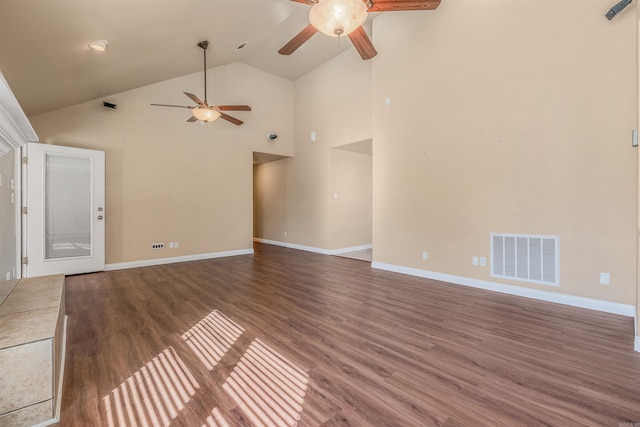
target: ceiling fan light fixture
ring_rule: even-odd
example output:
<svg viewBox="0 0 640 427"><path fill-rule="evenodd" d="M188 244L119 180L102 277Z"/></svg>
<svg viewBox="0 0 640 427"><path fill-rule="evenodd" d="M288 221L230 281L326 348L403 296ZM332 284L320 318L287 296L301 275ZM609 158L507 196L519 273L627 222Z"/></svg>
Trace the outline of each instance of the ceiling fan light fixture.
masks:
<svg viewBox="0 0 640 427"><path fill-rule="evenodd" d="M309 13L309 19L312 25L319 31L331 37L339 37L346 36L357 29L366 21L368 8L362 0L321 0L314 4Z"/></svg>
<svg viewBox="0 0 640 427"><path fill-rule="evenodd" d="M106 40L98 40L96 41L90 42L88 46L92 49L96 51L102 52L106 50L108 45L108 41Z"/></svg>
<svg viewBox="0 0 640 427"><path fill-rule="evenodd" d="M218 119L221 115L221 113L213 108L209 107L194 107L191 111L194 117L204 122L212 122Z"/></svg>

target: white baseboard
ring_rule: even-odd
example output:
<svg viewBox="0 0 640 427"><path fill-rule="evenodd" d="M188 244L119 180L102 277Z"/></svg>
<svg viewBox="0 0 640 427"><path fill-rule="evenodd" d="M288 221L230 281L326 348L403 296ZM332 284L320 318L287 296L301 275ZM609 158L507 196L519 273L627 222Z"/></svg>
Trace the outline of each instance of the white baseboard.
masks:
<svg viewBox="0 0 640 427"><path fill-rule="evenodd" d="M271 240L253 237L254 242L255 242L279 246L294 249L317 253L327 255L335 255L350 252L369 249L373 247L371 244L335 249L325 249L314 247L301 245L285 242Z"/></svg>
<svg viewBox="0 0 640 427"><path fill-rule="evenodd" d="M107 264L105 270L107 271L120 270L124 269L142 267L159 265L183 262L201 260L233 256L254 254L253 248L249 249L245 249L210 253L190 255L167 258L161 258L137 261Z"/></svg>
<svg viewBox="0 0 640 427"><path fill-rule="evenodd" d="M344 248L336 249L332 250L332 255L337 255L346 253L350 252L361 251L370 249L374 248L373 247L372 243L367 245L362 245Z"/></svg>
<svg viewBox="0 0 640 427"><path fill-rule="evenodd" d="M258 238L253 237L254 242L255 242L273 245L294 249L300 250L322 254L327 255L331 255L331 251L327 249L318 248L314 247L295 244L284 242Z"/></svg>
<svg viewBox="0 0 640 427"><path fill-rule="evenodd" d="M442 273L376 262L372 262L372 268L410 275L425 278L492 291L550 302L557 303L631 317L635 316L636 307L632 305L623 304L553 292L539 290L475 279ZM638 346L638 340L636 337L636 349Z"/></svg>
<svg viewBox="0 0 640 427"><path fill-rule="evenodd" d="M634 349L636 352L640 352L640 336L636 336L635 339Z"/></svg>

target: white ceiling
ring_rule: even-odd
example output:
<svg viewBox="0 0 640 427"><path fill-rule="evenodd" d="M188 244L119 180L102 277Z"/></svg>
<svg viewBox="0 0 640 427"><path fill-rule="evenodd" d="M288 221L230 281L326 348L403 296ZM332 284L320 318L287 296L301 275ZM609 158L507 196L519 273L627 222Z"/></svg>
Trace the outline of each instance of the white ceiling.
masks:
<svg viewBox="0 0 640 427"><path fill-rule="evenodd" d="M202 50L195 45L202 40L209 40L208 66L213 67L237 61L294 80L352 46L349 40L339 40L318 34L291 56L282 56L276 51L308 24L309 6L288 0L0 0L0 69L25 112L29 116L195 72L202 70ZM109 43L107 51L102 53L89 50L88 42L105 38ZM236 47L245 41L249 43L244 49L237 51Z"/></svg>

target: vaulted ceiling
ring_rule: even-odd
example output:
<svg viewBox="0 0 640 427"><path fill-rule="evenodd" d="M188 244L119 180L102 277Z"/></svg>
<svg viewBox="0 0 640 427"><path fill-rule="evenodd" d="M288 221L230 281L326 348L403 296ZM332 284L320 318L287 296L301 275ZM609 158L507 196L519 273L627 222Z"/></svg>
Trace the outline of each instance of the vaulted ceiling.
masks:
<svg viewBox="0 0 640 427"><path fill-rule="evenodd" d="M276 52L308 23L309 5L285 0L0 0L0 69L27 115L33 115L199 71L202 67L202 51L195 45L198 41L209 40L208 65L213 67L237 61L294 80L352 46L349 40L339 40L318 34L291 56L281 56ZM108 49L101 53L87 48L90 41L108 39ZM237 51L238 46L246 42L247 46ZM370 33L371 26L368 21L366 27Z"/></svg>

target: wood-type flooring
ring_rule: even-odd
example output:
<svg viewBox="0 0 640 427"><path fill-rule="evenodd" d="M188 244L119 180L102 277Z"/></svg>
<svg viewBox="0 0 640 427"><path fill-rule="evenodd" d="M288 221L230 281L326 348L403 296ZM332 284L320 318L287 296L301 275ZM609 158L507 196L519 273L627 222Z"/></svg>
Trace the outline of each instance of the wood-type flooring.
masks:
<svg viewBox="0 0 640 427"><path fill-rule="evenodd" d="M61 419L58 426L298 426L302 427L375 426L632 426L640 421L640 353L633 351L634 326L631 318L506 295L372 269L368 263L256 243L255 254L68 277L66 281L68 336Z"/></svg>

